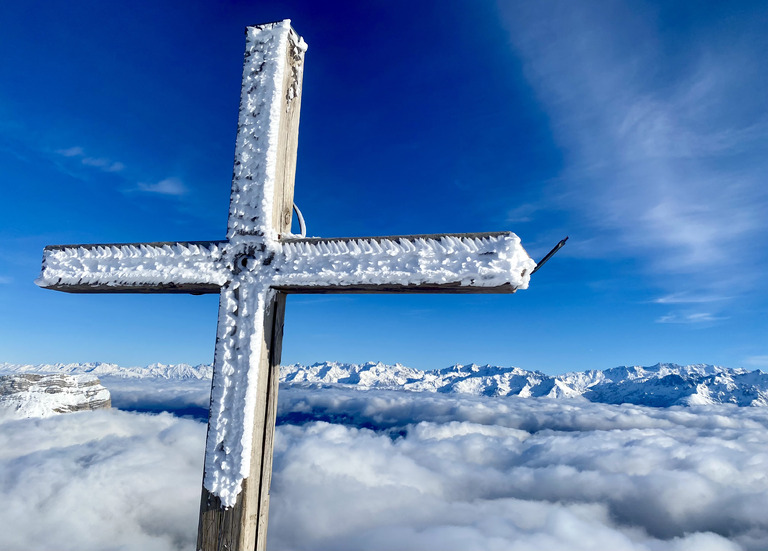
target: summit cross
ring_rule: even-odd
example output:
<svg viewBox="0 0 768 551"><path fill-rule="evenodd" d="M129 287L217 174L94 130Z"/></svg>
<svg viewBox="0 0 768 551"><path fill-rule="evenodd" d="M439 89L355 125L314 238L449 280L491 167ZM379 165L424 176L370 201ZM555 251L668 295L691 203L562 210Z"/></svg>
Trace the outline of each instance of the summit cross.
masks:
<svg viewBox="0 0 768 551"><path fill-rule="evenodd" d="M290 293L511 293L526 287L535 264L512 232L352 238L304 238L290 233L305 43L286 21L247 27L243 75L227 234L225 241L46 246L41 273L36 283L44 288L75 293L219 293L220 300L197 547L201 551L265 551L280 359L286 297Z"/></svg>

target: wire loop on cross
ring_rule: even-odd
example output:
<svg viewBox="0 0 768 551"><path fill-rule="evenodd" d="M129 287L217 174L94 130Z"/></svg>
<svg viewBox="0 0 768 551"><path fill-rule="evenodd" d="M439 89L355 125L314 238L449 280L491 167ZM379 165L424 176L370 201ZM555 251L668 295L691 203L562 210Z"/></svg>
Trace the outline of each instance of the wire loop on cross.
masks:
<svg viewBox="0 0 768 551"><path fill-rule="evenodd" d="M299 223L300 229L300 234L302 238L306 237L306 227L304 218L301 212L297 206L295 202L293 204L293 208L297 215Z"/></svg>

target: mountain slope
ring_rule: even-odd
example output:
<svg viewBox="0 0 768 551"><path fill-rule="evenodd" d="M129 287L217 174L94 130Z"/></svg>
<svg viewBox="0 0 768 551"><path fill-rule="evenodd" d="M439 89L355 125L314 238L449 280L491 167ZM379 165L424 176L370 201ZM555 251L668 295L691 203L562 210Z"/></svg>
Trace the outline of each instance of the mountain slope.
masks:
<svg viewBox="0 0 768 551"><path fill-rule="evenodd" d="M17 418L36 417L47 417L55 414L98 409L110 408L110 393L95 376L84 374L71 375L67 374L31 374L17 373L0 376L0 414L8 414Z"/></svg>

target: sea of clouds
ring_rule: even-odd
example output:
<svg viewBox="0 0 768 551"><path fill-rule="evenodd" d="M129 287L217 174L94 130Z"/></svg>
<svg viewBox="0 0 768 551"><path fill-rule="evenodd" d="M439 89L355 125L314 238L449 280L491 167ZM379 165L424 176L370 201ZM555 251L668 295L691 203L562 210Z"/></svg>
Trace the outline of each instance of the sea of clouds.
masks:
<svg viewBox="0 0 768 551"><path fill-rule="evenodd" d="M545 399L503 398L327 388L282 387L280 393L269 530L269 548L279 550L654 550L759 550L768 546L768 409L715 406L660 408ZM113 409L62 415L45 419L0 419L0 549L115 550L177 550L194 548L206 426L199 418ZM178 412L188 412L189 397L170 386L114 391L118 407L157 409L162 394ZM192 401L203 404L203 394Z"/></svg>

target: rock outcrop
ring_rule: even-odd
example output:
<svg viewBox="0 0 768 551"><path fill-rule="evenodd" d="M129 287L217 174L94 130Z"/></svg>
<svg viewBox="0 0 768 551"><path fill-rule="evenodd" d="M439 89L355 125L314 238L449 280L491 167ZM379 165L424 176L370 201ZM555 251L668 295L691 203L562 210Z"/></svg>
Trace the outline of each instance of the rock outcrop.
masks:
<svg viewBox="0 0 768 551"><path fill-rule="evenodd" d="M32 417L47 417L56 414L87 410L103 409L111 407L110 393L100 382L98 378L92 375L42 374L11 374L0 376L0 414L21 418Z"/></svg>

